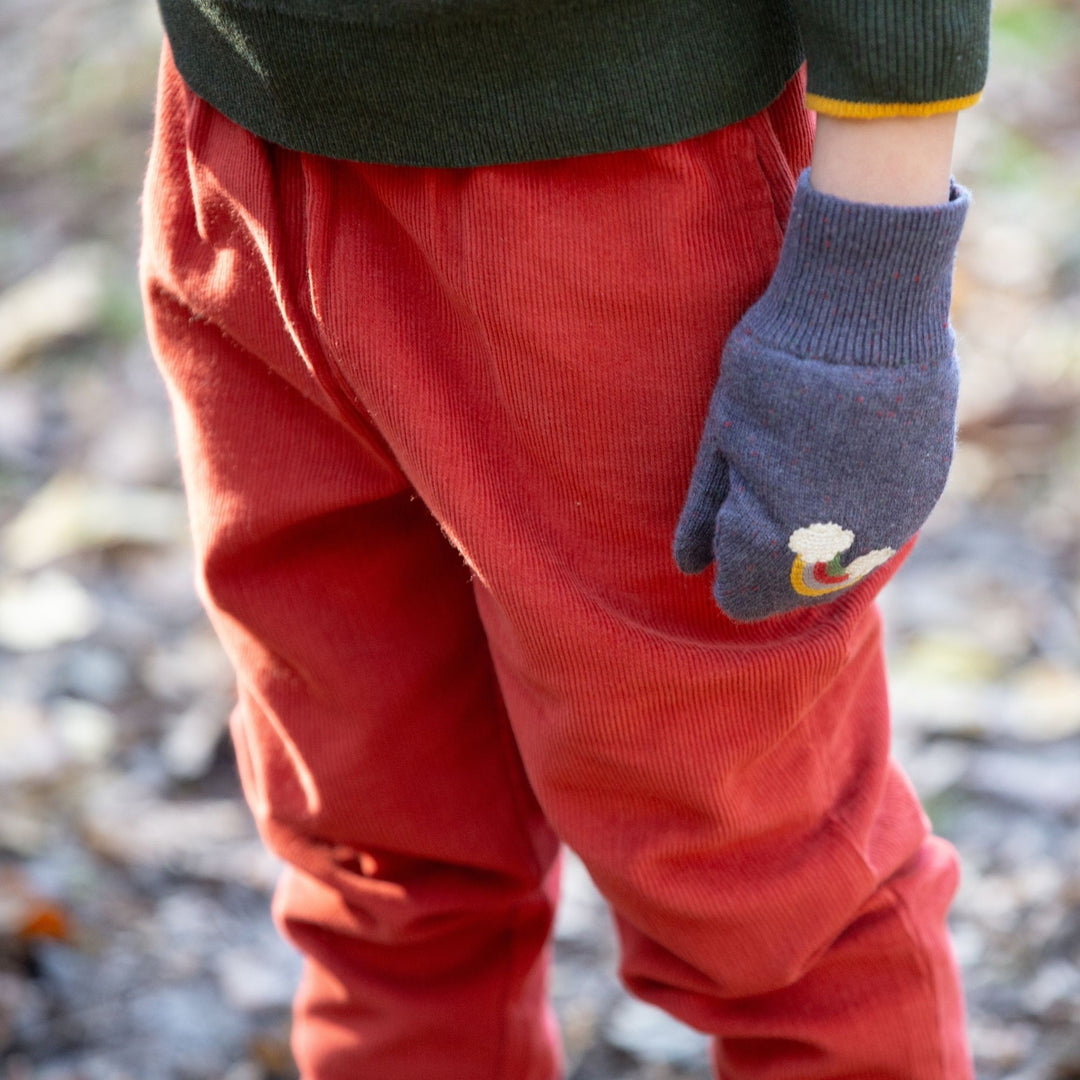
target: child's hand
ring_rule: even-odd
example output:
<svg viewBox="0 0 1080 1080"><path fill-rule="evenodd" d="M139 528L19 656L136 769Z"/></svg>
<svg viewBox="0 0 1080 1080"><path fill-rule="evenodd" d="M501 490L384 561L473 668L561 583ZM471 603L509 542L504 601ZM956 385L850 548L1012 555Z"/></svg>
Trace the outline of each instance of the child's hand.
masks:
<svg viewBox="0 0 1080 1080"><path fill-rule="evenodd" d="M848 201L810 188L808 168L799 179L777 269L766 292L739 322L726 343L688 495L675 535L674 556L684 573L698 573L716 558L714 595L721 609L732 619L749 622L835 597L895 554L921 527L942 493L952 459L959 373L949 312L954 255L971 194L952 179L949 201L935 206L890 206Z"/></svg>

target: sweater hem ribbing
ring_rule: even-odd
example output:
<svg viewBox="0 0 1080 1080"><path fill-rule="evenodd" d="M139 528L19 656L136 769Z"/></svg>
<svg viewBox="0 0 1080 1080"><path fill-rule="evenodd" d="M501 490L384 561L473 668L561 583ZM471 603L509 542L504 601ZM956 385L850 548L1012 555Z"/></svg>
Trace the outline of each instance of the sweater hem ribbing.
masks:
<svg viewBox="0 0 1080 1080"><path fill-rule="evenodd" d="M457 12L389 25L292 13L250 0L158 0L176 67L191 90L227 117L260 137L294 150L354 161L425 167L473 167L595 154L674 143L734 123L771 105L804 61L797 28L781 9L753 5L742 11L698 0L614 0L603 4L575 2L522 10L519 16L464 20Z"/></svg>

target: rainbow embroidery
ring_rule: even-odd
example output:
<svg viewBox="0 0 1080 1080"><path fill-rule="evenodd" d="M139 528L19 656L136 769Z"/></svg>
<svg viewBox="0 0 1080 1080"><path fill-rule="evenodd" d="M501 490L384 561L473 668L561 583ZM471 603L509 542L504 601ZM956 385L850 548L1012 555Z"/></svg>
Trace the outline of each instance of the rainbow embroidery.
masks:
<svg viewBox="0 0 1080 1080"><path fill-rule="evenodd" d="M795 530L788 541L788 547L796 556L791 569L790 580L794 591L805 596L819 596L849 587L896 553L891 547L877 549L854 559L846 566L840 565L840 556L850 548L855 538L853 532L833 522L812 524Z"/></svg>

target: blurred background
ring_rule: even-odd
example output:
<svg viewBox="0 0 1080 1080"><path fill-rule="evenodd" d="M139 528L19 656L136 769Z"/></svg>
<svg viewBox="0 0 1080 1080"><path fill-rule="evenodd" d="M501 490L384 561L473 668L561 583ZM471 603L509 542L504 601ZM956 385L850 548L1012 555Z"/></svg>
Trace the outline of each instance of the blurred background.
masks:
<svg viewBox="0 0 1080 1080"><path fill-rule="evenodd" d="M297 1076L288 1051L289 1005L301 962L270 925L269 898L280 864L262 848L240 792L225 721L234 698L231 673L196 600L184 505L166 397L146 344L137 290L138 196L149 144L161 27L153 0L3 0L0 10L0 1080L283 1080ZM1080 2L996 0L990 78L981 103L961 114L954 174L974 192L957 265L953 314L963 371L960 445L949 487L911 558L883 595L890 654L895 746L936 826L960 851L964 879L949 918L966 985L979 1080L1080 1079L1080 200ZM609 917L579 864L569 857L557 932L556 996L572 1080L707 1078L705 1038L630 998L618 987Z"/></svg>

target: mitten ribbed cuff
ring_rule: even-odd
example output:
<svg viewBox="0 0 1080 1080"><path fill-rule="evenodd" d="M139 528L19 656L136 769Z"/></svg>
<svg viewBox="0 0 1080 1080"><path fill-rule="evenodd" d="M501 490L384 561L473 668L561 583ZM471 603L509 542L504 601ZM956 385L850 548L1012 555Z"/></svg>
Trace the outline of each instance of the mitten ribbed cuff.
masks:
<svg viewBox="0 0 1080 1080"><path fill-rule="evenodd" d="M766 292L741 324L741 332L750 332L765 345L802 357L845 364L893 366L944 359L955 346L949 318L954 259L971 197L968 190L951 178L948 202L927 206L895 206L851 201L812 189L807 167L799 177L777 268Z"/></svg>

